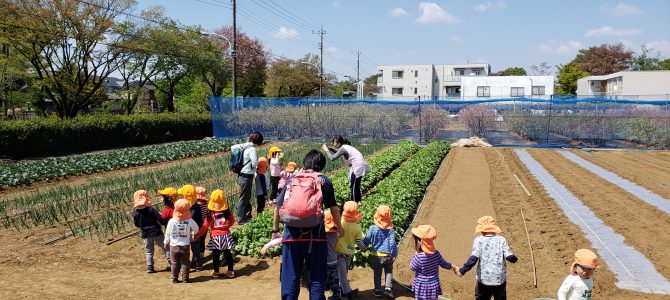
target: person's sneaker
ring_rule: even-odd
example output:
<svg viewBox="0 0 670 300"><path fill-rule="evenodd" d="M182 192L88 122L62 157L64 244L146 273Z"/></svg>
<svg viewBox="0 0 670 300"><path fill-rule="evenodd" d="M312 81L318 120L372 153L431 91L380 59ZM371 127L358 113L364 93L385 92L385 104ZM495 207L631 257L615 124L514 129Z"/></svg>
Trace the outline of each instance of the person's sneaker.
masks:
<svg viewBox="0 0 670 300"><path fill-rule="evenodd" d="M344 295L350 300L351 300L357 297L358 295L359 290L357 289L355 289L350 292Z"/></svg>
<svg viewBox="0 0 670 300"><path fill-rule="evenodd" d="M147 268L147 273L151 274L152 273L156 273L156 272L153 265L148 265Z"/></svg>
<svg viewBox="0 0 670 300"><path fill-rule="evenodd" d="M185 283L189 283L189 281L190 283L189 278L182 278L182 282Z"/></svg>
<svg viewBox="0 0 670 300"><path fill-rule="evenodd" d="M200 265L201 266L196 266L195 269L195 271L202 271L204 268L204 266Z"/></svg>
<svg viewBox="0 0 670 300"><path fill-rule="evenodd" d="M377 298L381 298L382 297L382 293L381 290L374 290L373 295L373 296Z"/></svg>
<svg viewBox="0 0 670 300"><path fill-rule="evenodd" d="M384 291L384 295L391 299L394 299L395 298L393 294L391 289L390 288L386 288Z"/></svg>
<svg viewBox="0 0 670 300"><path fill-rule="evenodd" d="M181 282L176 278L172 278L171 280L173 284L176 284Z"/></svg>
<svg viewBox="0 0 670 300"><path fill-rule="evenodd" d="M214 278L220 278L220 273L218 272L212 271L211 276Z"/></svg>

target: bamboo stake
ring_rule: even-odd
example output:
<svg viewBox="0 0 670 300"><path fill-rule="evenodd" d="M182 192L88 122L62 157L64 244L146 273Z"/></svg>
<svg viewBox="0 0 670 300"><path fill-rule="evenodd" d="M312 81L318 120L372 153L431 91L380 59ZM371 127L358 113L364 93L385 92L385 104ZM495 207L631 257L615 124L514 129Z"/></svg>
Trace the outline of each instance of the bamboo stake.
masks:
<svg viewBox="0 0 670 300"><path fill-rule="evenodd" d="M522 207L520 210L522 217L527 238L531 256L531 260L533 269L534 285L535 288L537 288L537 280L536 267L534 257L533 250L530 239L529 234L526 223L525 217L523 211Z"/></svg>
<svg viewBox="0 0 670 300"><path fill-rule="evenodd" d="M530 193L525 186L520 180L516 174L515 173L513 174L519 184L523 189L527 195L528 196L530 197L531 195Z"/></svg>

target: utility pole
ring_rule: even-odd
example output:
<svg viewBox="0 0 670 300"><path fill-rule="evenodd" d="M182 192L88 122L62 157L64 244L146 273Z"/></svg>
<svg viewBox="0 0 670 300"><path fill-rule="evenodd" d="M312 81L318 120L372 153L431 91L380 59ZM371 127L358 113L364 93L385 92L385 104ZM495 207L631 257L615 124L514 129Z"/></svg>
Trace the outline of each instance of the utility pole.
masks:
<svg viewBox="0 0 670 300"><path fill-rule="evenodd" d="M233 72L232 76L233 84L232 82L233 96L233 102L235 102L237 97L237 78L236 73L237 73L236 42L236 0L232 0L233 23L232 49L231 54L233 61Z"/></svg>
<svg viewBox="0 0 670 300"><path fill-rule="evenodd" d="M357 81L356 79L357 87L357 97L358 99L362 98L361 86L363 86L360 83L360 52L361 51L357 50Z"/></svg>
<svg viewBox="0 0 670 300"><path fill-rule="evenodd" d="M320 34L320 46L319 44L320 52L320 79L319 96L320 100L322 97L323 77L323 36L326 32L323 30L323 26L322 25L320 31L316 32L313 31L313 34Z"/></svg>

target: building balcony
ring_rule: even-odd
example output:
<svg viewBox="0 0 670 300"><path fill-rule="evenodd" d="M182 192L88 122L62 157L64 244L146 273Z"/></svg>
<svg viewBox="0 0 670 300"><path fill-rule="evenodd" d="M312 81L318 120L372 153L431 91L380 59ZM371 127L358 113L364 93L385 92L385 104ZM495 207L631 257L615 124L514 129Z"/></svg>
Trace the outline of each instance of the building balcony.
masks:
<svg viewBox="0 0 670 300"><path fill-rule="evenodd" d="M460 83L461 81L461 75L447 75L446 77L445 75L443 82L455 82Z"/></svg>

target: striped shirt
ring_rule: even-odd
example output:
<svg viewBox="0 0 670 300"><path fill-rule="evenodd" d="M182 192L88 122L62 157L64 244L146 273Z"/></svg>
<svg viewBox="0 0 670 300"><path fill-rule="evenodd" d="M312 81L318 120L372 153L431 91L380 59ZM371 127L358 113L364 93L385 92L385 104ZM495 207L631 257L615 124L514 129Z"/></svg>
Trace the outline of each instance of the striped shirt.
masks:
<svg viewBox="0 0 670 300"><path fill-rule="evenodd" d="M412 288L415 294L415 299L437 299L437 296L442 294L441 285L439 279L439 267L447 269L451 269L451 263L445 260L437 250L434 254L418 253L414 254L410 263L410 269L416 273L413 282Z"/></svg>
<svg viewBox="0 0 670 300"><path fill-rule="evenodd" d="M395 238L395 233L393 229L382 229L374 224L370 226L368 231L363 239L363 244L367 246L371 246L371 250L373 255L382 256L389 255L393 257L397 257L397 244Z"/></svg>

